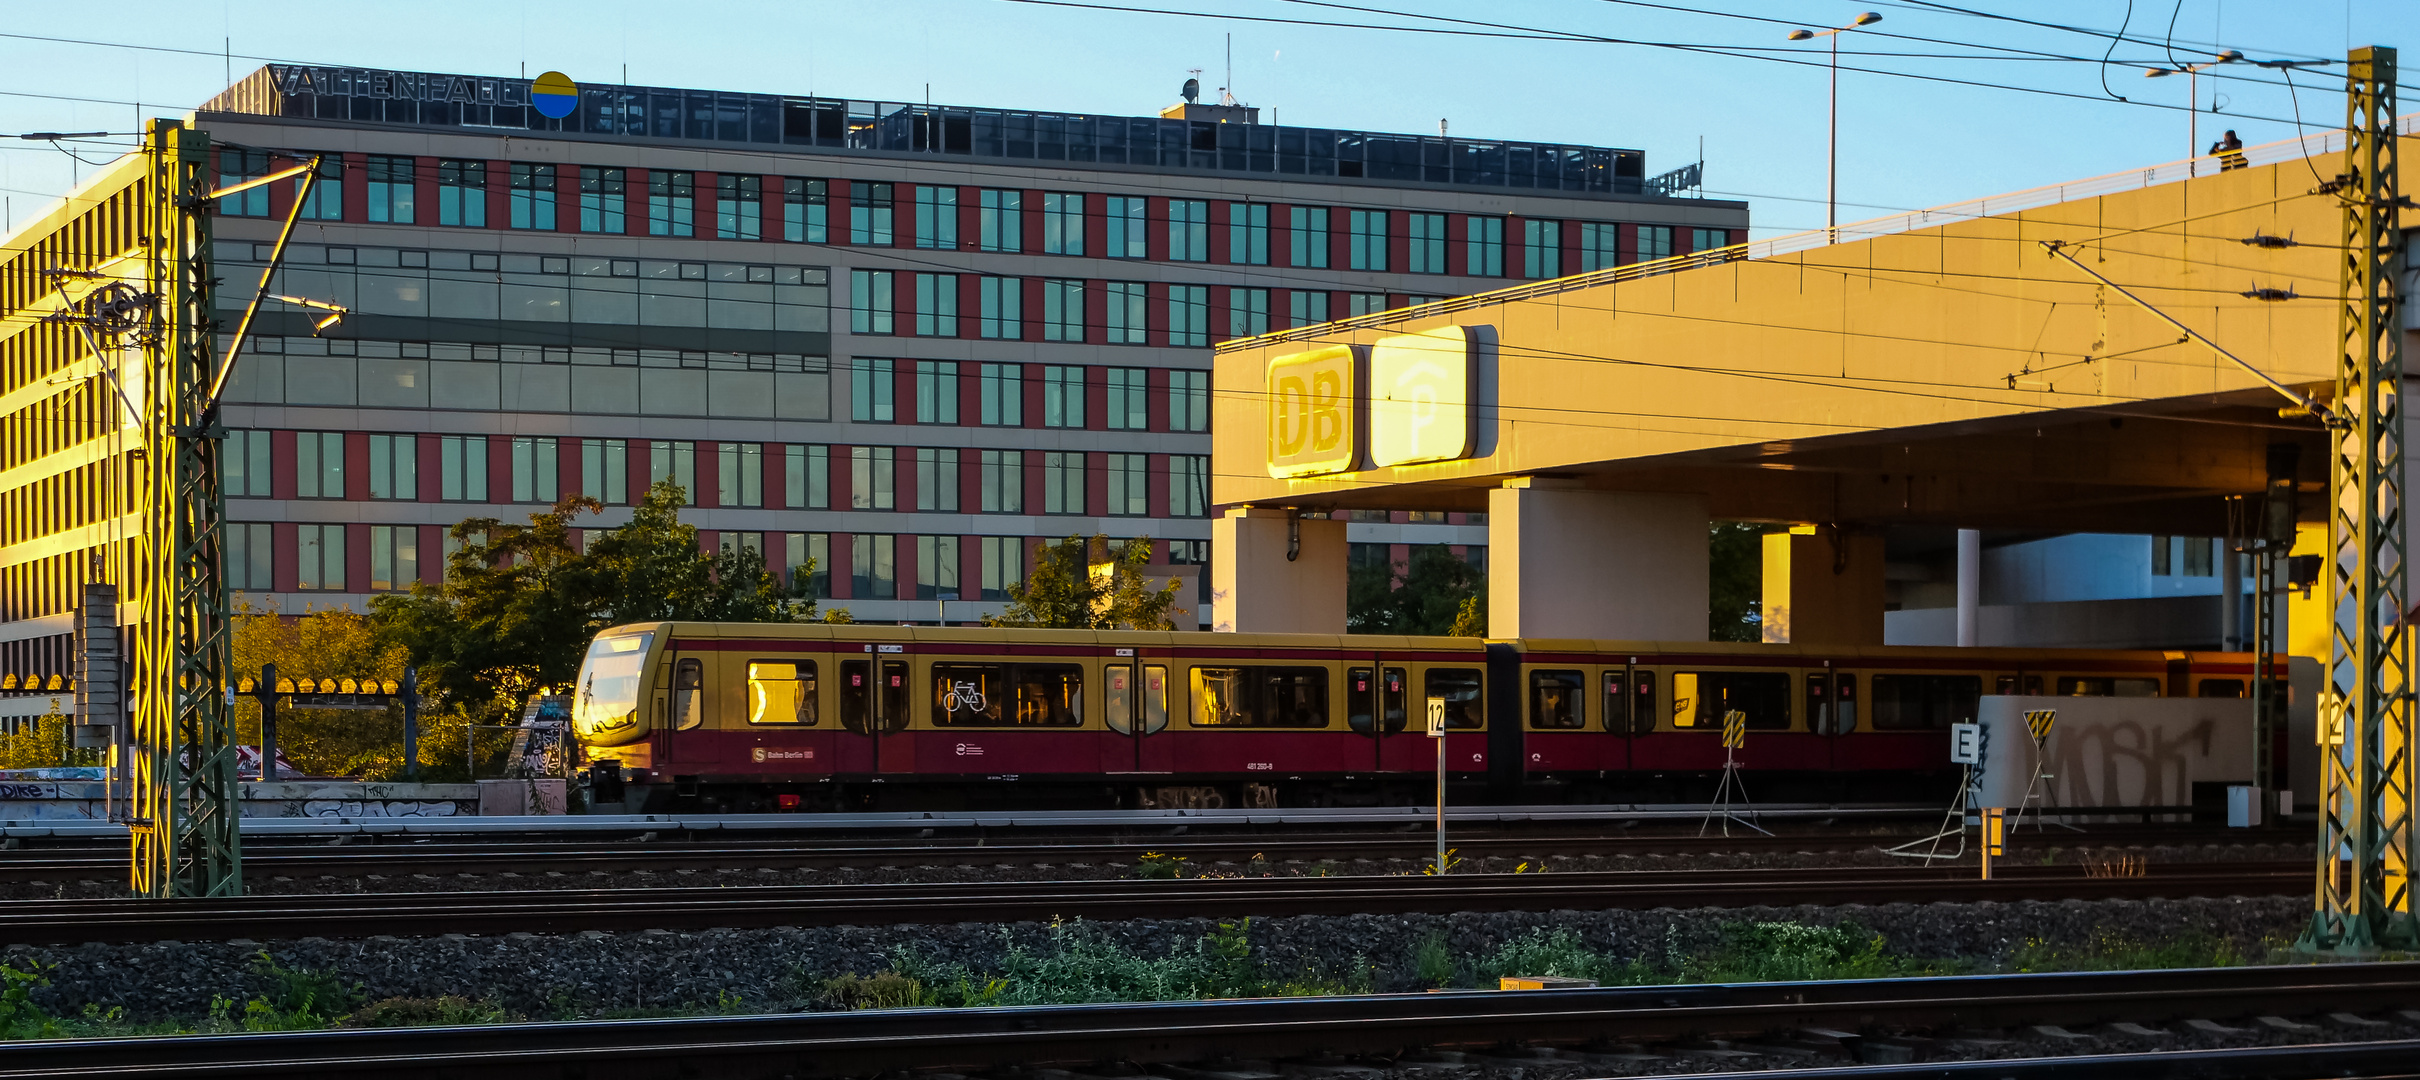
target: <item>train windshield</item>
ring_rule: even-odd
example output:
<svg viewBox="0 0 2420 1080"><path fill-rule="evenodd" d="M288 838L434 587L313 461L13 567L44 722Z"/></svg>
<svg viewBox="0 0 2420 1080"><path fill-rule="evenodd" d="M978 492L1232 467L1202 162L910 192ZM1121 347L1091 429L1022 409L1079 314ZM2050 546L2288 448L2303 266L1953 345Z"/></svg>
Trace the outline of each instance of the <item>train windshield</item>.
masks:
<svg viewBox="0 0 2420 1080"><path fill-rule="evenodd" d="M579 675L573 717L575 731L589 737L636 725L642 666L654 635L652 631L598 638L588 651Z"/></svg>

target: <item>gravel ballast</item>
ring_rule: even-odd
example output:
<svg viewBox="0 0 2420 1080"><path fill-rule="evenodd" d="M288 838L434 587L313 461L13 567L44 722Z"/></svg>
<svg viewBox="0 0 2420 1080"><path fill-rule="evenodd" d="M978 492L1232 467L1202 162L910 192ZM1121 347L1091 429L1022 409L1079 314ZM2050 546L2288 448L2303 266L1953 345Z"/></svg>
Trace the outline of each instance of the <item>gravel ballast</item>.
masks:
<svg viewBox="0 0 2420 1080"><path fill-rule="evenodd" d="M1022 861L1012 849L995 862L938 861L928 865L820 868L733 866L712 870L280 876L247 875L246 892L252 895L283 895L761 885L831 885L1134 879L1139 874L1137 861L1060 863ZM1856 850L1765 851L1456 857L1455 873L1564 872L1905 867L1919 862L1868 848ZM2141 846L2096 846L2086 841L2074 845L2023 850L2020 862L2090 865L2133 859L2147 865L2236 862L2312 861L2313 847L2309 842L2169 844ZM1425 859L1344 859L1270 862L1185 861L1178 872L1185 877L1396 875L1425 873ZM114 877L70 880L0 882L0 900L104 899L125 895L123 879ZM1964 858L1948 865L1974 866L1972 850Z"/></svg>
<svg viewBox="0 0 2420 1080"><path fill-rule="evenodd" d="M793 928L365 939L10 947L0 960L46 967L49 983L34 990L35 1004L54 1016L120 1008L134 1021L200 1017L220 998L240 1002L271 993L276 982L261 957L289 970L330 972L364 1001L454 995L490 1001L531 1018L592 1016L636 1010L769 1010L813 1007L824 980L846 973L869 975L891 967L903 946L938 965L995 971L1012 940L1042 949L1051 932L1043 923ZM2029 944L2079 950L2113 938L2155 943L2188 932L2223 941L2250 957L2297 932L2309 916L2307 897L1862 905L1631 911L1315 916L1254 920L1248 936L1270 979L1370 970L1377 991L1420 990L1413 968L1416 944L1439 935L1462 957L1480 957L1537 928L1567 929L1593 949L1622 958L1703 951L1719 943L1723 925L1743 921L1854 922L1882 935L1891 953L1914 957L2001 962ZM1216 928L1212 919L1122 921L1092 924L1102 936L1141 957L1167 956Z"/></svg>

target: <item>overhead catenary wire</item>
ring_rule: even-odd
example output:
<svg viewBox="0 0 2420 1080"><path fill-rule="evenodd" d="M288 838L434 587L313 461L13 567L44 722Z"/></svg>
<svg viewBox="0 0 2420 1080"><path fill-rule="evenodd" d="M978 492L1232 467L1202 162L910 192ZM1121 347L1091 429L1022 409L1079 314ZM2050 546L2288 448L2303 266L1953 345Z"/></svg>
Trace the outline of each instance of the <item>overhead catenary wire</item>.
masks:
<svg viewBox="0 0 2420 1080"><path fill-rule="evenodd" d="M1540 34L1298 19L1219 12L1186 11L1083 0L997 0L1004 3L1107 11L1175 17L1292 24L1392 32L1520 38L1584 44L1603 44L1665 49L1829 70L1830 65L1824 61L1744 50L1738 47L1619 38L1575 32ZM2083 93L1844 64L1840 71L2030 94L2088 102L2106 102L2107 98ZM2194 112L2193 106L2119 99L2124 104L2167 111ZM2286 119L2236 111L2227 115L2282 124Z"/></svg>

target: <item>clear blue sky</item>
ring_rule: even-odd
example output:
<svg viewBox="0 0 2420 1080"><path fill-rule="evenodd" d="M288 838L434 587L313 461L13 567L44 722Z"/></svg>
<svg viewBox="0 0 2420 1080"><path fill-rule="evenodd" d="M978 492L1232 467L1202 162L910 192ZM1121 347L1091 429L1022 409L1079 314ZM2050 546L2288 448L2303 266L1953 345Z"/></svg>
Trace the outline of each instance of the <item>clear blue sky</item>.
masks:
<svg viewBox="0 0 2420 1080"><path fill-rule="evenodd" d="M1168 104L1192 67L1208 89L1224 83L1226 35L1233 33L1234 92L1280 124L1426 132L1449 118L1453 134L1643 148L1654 173L1693 161L1704 138L1708 192L1749 197L1759 235L1822 224L1825 69L1648 45L1397 32L979 0L703 4L420 0L412 5L130 2L101 7L22 0L0 32L214 51L231 46L237 75L272 57L336 64L505 75L559 68L575 79L646 84L1141 115ZM2142 65L2169 61L2192 62L2222 45L2256 58L2341 57L2349 43L2415 46L2407 64L2420 69L2420 4L2407 0L2134 0L2130 32L2148 43L2119 43L2104 70L2108 39L1953 12L1906 0L1671 0L1667 8L1621 0L1497 0L1493 3L1313 4L1288 0L1100 0L1105 5L1288 19L1486 30L1379 10L1502 23L1554 33L1707 46L1820 61L1824 43L1787 43L1791 25L1834 26L1874 9L1885 21L1843 41L1843 65L2082 94L2083 100L1845 71L1841 89L1841 219L1941 203L2180 158L2188 149L2185 113L2109 102L2101 87L2142 102L2184 106L2186 78L2145 79ZM0 131L132 128L137 113L180 114L225 85L223 58L0 38ZM2201 142L2232 126L2248 144L2292 136L2290 100L2275 71L2230 69L2252 81L2202 79ZM18 222L70 186L78 165L44 143L0 143L0 192ZM1950 6L2114 32L2128 16L2127 0L1950 0ZM2306 123L2342 124L2341 65L2297 74Z"/></svg>

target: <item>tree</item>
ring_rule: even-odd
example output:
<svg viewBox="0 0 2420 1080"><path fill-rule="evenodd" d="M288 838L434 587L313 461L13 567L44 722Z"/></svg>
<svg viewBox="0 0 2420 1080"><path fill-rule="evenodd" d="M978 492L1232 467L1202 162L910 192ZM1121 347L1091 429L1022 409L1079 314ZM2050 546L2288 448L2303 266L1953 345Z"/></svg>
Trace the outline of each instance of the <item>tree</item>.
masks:
<svg viewBox="0 0 2420 1080"><path fill-rule="evenodd" d="M424 688L479 716L508 715L534 687L572 680L595 632L607 625L616 605L604 578L570 543L574 515L602 510L595 499L577 495L531 517L528 525L513 525L491 518L465 519L449 533L458 546L448 558L443 585L416 584L409 593L374 598L371 617L383 635L407 648Z"/></svg>
<svg viewBox="0 0 2420 1080"><path fill-rule="evenodd" d="M987 626L1036 628L1174 630L1170 614L1183 583L1173 579L1154 589L1146 573L1154 546L1148 537L1133 538L1114 548L1106 536L1097 535L1089 540L1073 535L1056 544L1036 544L1033 570L1025 581L1008 585L1009 607L1003 614L984 618Z"/></svg>
<svg viewBox="0 0 2420 1080"><path fill-rule="evenodd" d="M1352 568L1347 578L1348 632L1366 634L1485 636L1485 573L1443 544L1415 547L1408 563L1376 564Z"/></svg>
<svg viewBox="0 0 2420 1080"><path fill-rule="evenodd" d="M665 480L652 486L625 527L603 532L583 554L570 543L574 518L603 510L591 497L570 497L521 526L486 518L466 519L451 530L459 548L448 558L445 583L373 600L371 618L383 636L404 646L421 670L422 684L476 716L509 716L534 688L572 682L591 640L603 629L622 623L670 620L789 622L815 618L814 602L792 596L751 548L720 555L701 552L695 527L679 521L686 489Z"/></svg>
<svg viewBox="0 0 2420 1080"><path fill-rule="evenodd" d="M1709 640L1747 643L1761 641L1762 538L1764 527L1745 522L1714 522L1709 529Z"/></svg>
<svg viewBox="0 0 2420 1080"><path fill-rule="evenodd" d="M345 609L308 612L299 616L282 615L273 608L257 611L243 606L233 619L231 642L234 676L258 678L264 664L276 664L281 678L340 678L401 679L408 660L406 648L385 636L370 617ZM343 775L389 779L401 776L400 712L392 709L388 716L353 711L280 709L278 745L285 758L306 775ZM260 745L259 705L251 696L236 697L234 718L237 742ZM436 710L428 710L432 720L427 736L434 737Z"/></svg>
<svg viewBox="0 0 2420 1080"><path fill-rule="evenodd" d="M656 482L634 511L630 525L610 531L592 543L586 559L589 571L598 576L597 586L609 600L605 609L611 624L668 620L759 622L809 621L815 618L813 599L794 596L766 566L763 553L745 548L717 555L701 554L695 526L679 521L679 509L686 501L686 490L668 480ZM811 572L811 564L796 575L802 586Z"/></svg>

